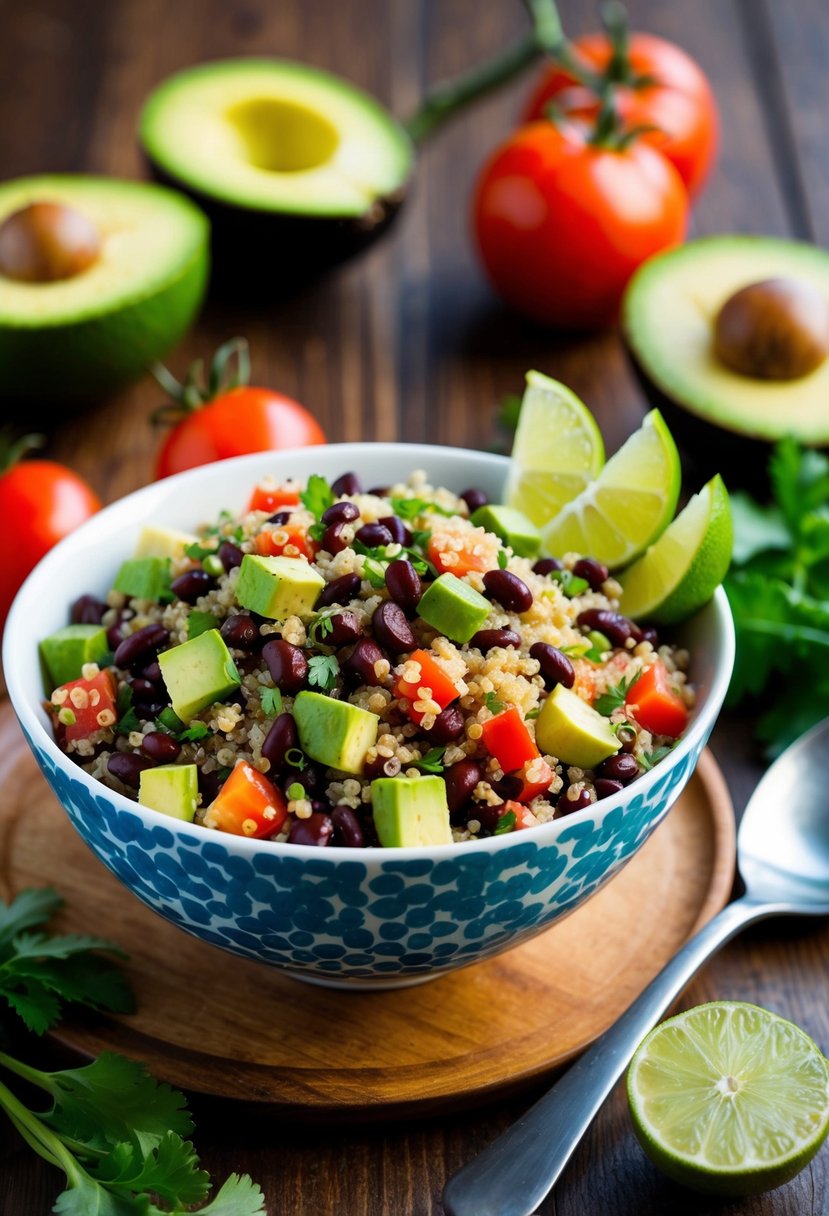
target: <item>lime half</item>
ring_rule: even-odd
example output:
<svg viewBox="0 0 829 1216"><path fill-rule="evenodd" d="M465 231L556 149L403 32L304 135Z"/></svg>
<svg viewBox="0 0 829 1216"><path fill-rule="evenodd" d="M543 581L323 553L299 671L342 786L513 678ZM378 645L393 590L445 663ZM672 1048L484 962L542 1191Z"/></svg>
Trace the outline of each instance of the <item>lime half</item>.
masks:
<svg viewBox="0 0 829 1216"><path fill-rule="evenodd" d="M548 523L564 505L579 494L599 472L604 462L604 449L601 434L593 417L577 396L563 384L536 371L529 371L514 441L504 500L506 504L521 511L538 526Z"/></svg>
<svg viewBox="0 0 829 1216"><path fill-rule="evenodd" d="M654 409L645 418L642 425L605 465L597 477L542 530L543 544L547 552L560 556L571 551L596 558L613 568L624 566L635 558L659 536L673 517L679 494L681 475L679 455L672 437L660 413Z"/></svg>
<svg viewBox="0 0 829 1216"><path fill-rule="evenodd" d="M661 1024L645 1038L632 1059L627 1080L628 1097L636 1134L647 1154L669 1177L696 1190L728 1196L755 1194L778 1187L795 1176L815 1155L829 1132L829 1065L814 1042L796 1026L773 1013L750 1004L724 1001L698 1006Z"/></svg>
<svg viewBox="0 0 829 1216"><path fill-rule="evenodd" d="M733 544L733 527L728 494L720 476L716 475L687 505L641 558L617 577L622 587L621 610L632 619L649 619L660 623L671 624L684 619L708 602L729 569Z"/></svg>

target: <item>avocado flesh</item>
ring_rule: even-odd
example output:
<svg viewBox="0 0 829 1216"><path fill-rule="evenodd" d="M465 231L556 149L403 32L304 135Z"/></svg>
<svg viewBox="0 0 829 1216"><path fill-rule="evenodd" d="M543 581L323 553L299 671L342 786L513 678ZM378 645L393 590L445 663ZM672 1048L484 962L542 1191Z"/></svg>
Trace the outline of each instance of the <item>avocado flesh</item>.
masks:
<svg viewBox="0 0 829 1216"><path fill-rule="evenodd" d="M792 278L811 285L829 298L829 253L807 244L762 236L706 237L651 259L634 275L624 297L622 323L626 340L647 390L657 404L667 401L696 420L762 443L755 449L746 449L745 454L762 454L764 445L790 434L808 446L829 445L829 359L804 378L786 381L767 381L734 373L714 355L713 324L721 305L736 291L749 284L776 277ZM680 428L680 438L692 447L717 441L707 429L699 435L691 425Z"/></svg>
<svg viewBox="0 0 829 1216"><path fill-rule="evenodd" d="M188 723L199 713L213 704L222 701L238 689L241 679L228 649L218 630L211 629L158 655L158 660L163 680L174 712L182 722Z"/></svg>
<svg viewBox="0 0 829 1216"><path fill-rule="evenodd" d="M302 750L312 759L331 768L357 775L362 773L367 752L375 744L379 726L378 716L355 705L315 692L304 690L297 694L293 709L294 717Z"/></svg>
<svg viewBox="0 0 829 1216"><path fill-rule="evenodd" d="M83 176L40 176L0 183L0 221L36 200L64 203L92 221L103 241L99 258L83 273L58 282L22 283L0 274L0 357L4 397L20 402L43 396L45 406L62 415L66 401L79 404L103 397L142 375L150 363L162 356L187 330L204 296L208 269L208 222L192 202L156 185Z"/></svg>
<svg viewBox="0 0 829 1216"><path fill-rule="evenodd" d="M414 778L379 778L372 781L372 813L380 844L384 847L413 847L451 844L453 840L445 783L440 776L421 776Z"/></svg>

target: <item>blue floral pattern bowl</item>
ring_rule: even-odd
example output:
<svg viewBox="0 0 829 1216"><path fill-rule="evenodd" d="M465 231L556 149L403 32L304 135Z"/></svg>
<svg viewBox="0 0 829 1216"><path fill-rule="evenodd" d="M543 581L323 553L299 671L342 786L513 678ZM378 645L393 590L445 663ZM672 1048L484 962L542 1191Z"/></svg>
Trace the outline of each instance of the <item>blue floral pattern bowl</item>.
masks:
<svg viewBox="0 0 829 1216"><path fill-rule="evenodd" d="M231 836L174 820L132 802L89 777L56 748L41 701L38 640L66 622L69 603L84 592L103 592L144 522L189 529L224 507L240 510L253 484L266 473L303 478L315 471L332 478L352 468L370 482L402 477L423 467L434 482L459 490L474 483L497 499L506 470L506 459L482 453L419 445L349 444L246 457L182 474L134 493L100 513L52 551L33 572L17 597L6 628L3 661L10 696L30 747L58 799L86 844L132 893L165 918L208 943L281 968L307 981L342 987L389 987L417 983L501 952L544 929L588 899L634 855L669 810L690 777L722 704L733 664L733 628L724 592L684 626L680 640L689 647L699 703L685 737L659 765L621 792L568 817L530 831L458 845L424 848L358 850L286 845Z"/></svg>

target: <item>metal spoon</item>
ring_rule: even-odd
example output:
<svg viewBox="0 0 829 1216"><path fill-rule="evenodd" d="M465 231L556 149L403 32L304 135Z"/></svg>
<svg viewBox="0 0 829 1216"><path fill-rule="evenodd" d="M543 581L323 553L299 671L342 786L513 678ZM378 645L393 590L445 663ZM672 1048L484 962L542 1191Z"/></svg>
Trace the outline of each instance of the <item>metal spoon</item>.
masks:
<svg viewBox="0 0 829 1216"><path fill-rule="evenodd" d="M442 1195L446 1216L530 1216L547 1195L642 1040L710 956L748 924L776 915L829 915L829 717L786 750L764 775L748 804L738 834L737 858L747 893L721 911L682 948L623 1015L522 1118L449 1180Z"/></svg>

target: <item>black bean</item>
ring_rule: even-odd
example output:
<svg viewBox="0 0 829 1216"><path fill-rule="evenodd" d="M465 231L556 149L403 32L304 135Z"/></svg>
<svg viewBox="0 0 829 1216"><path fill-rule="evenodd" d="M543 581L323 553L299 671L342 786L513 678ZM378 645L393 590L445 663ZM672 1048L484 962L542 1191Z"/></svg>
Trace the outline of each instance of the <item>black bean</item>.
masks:
<svg viewBox="0 0 829 1216"><path fill-rule="evenodd" d="M100 624L104 614L108 609L108 605L91 595L86 594L79 597L72 605L70 619L72 624Z"/></svg>
<svg viewBox="0 0 829 1216"><path fill-rule="evenodd" d="M362 493L362 485L357 475L353 472L349 471L338 477L331 485L331 489L335 497L350 496L358 495Z"/></svg>
<svg viewBox="0 0 829 1216"><path fill-rule="evenodd" d="M499 796L506 801L507 800L516 799L521 792L523 787L523 782L521 778L514 774L509 774L491 783L492 787ZM503 808L499 808L499 813L503 813Z"/></svg>
<svg viewBox="0 0 829 1216"><path fill-rule="evenodd" d="M214 801L224 783L224 780L218 768L205 773L199 766L197 773L198 790L201 795L201 804L204 808Z"/></svg>
<svg viewBox="0 0 829 1216"><path fill-rule="evenodd" d="M321 812L314 812L306 819L295 819L291 826L287 843L298 845L307 845L323 847L328 845L334 832L334 824L330 816Z"/></svg>
<svg viewBox="0 0 829 1216"><path fill-rule="evenodd" d="M430 743L439 745L446 744L460 737L464 731L464 718L460 709L453 705L445 708L436 716L434 724L427 733Z"/></svg>
<svg viewBox="0 0 829 1216"><path fill-rule="evenodd" d="M477 631L470 640L469 645L478 649L485 653L496 647L507 648L520 648L521 642L520 636L513 630L506 628L491 628Z"/></svg>
<svg viewBox="0 0 829 1216"><path fill-rule="evenodd" d="M477 819L485 833L492 834L497 826L499 820L506 810L503 805L491 805L484 803L473 803L469 808L468 813L464 815L465 822L471 819Z"/></svg>
<svg viewBox="0 0 829 1216"><path fill-rule="evenodd" d="M266 522L279 527L283 526L288 523L293 512L289 510L280 510L270 516Z"/></svg>
<svg viewBox="0 0 829 1216"><path fill-rule="evenodd" d="M536 659L539 663L541 675L548 690L560 684L569 689L573 687L575 680L575 671L572 663L568 657L555 647L547 643L537 642L530 647L530 657Z"/></svg>
<svg viewBox="0 0 829 1216"><path fill-rule="evenodd" d="M397 516L392 515L380 518L377 522L388 530L392 537L393 542L398 543L404 546L409 546L412 544L413 536L411 532L402 520Z"/></svg>
<svg viewBox="0 0 829 1216"><path fill-rule="evenodd" d="M389 496L391 487L384 485L375 485L366 492L370 495L381 498L385 498Z"/></svg>
<svg viewBox="0 0 829 1216"><path fill-rule="evenodd" d="M114 752L108 759L107 766L109 773L115 777L125 785L134 788L138 788L141 772L154 767L154 761L147 757L128 752Z"/></svg>
<svg viewBox="0 0 829 1216"><path fill-rule="evenodd" d="M657 649L659 645L659 635L655 626L641 626L642 640L650 643L653 649Z"/></svg>
<svg viewBox="0 0 829 1216"><path fill-rule="evenodd" d="M416 642L411 628L401 607L392 601L386 601L378 606L372 617L371 627L377 641L386 650L395 655L415 648Z"/></svg>
<svg viewBox="0 0 829 1216"><path fill-rule="evenodd" d="M371 548L383 546L393 543L392 532L384 525L378 522L363 525L356 533L355 539L367 547Z"/></svg>
<svg viewBox="0 0 829 1216"><path fill-rule="evenodd" d="M607 609L592 608L581 612L577 618L578 625L589 630L595 630L604 634L613 646L624 648L627 641L631 638L637 643L642 640L642 632L636 624L620 614Z"/></svg>
<svg viewBox="0 0 829 1216"><path fill-rule="evenodd" d="M261 753L270 763L271 771L279 771L285 767L285 754L298 746L298 733L293 716L288 713L282 713L275 718L261 747Z"/></svg>
<svg viewBox="0 0 829 1216"><path fill-rule="evenodd" d="M509 571L500 569L485 572L483 579L484 585L489 595L509 611L513 611L520 614L526 612L532 607L533 599L531 591L521 579Z"/></svg>
<svg viewBox="0 0 829 1216"><path fill-rule="evenodd" d="M141 749L147 757L159 764L173 763L178 757L181 751L181 744L171 735L160 731L147 733L143 738Z"/></svg>
<svg viewBox="0 0 829 1216"><path fill-rule="evenodd" d="M601 800L614 794L622 790L623 786L622 782L616 779L604 778L597 778L594 782L594 788L596 792L597 799Z"/></svg>
<svg viewBox="0 0 829 1216"><path fill-rule="evenodd" d="M480 766L475 762L468 759L459 761L445 769L443 775L446 788L446 794L450 815L456 814L471 796L481 778Z"/></svg>
<svg viewBox="0 0 829 1216"><path fill-rule="evenodd" d="M262 640L257 623L249 613L241 612L227 616L220 628L220 634L229 647L240 650L249 651L256 649Z"/></svg>
<svg viewBox="0 0 829 1216"><path fill-rule="evenodd" d="M299 647L280 639L266 642L262 650L262 656L274 681L274 685L282 692L292 694L301 690L305 685L308 673L308 663L305 655Z"/></svg>
<svg viewBox="0 0 829 1216"><path fill-rule="evenodd" d="M349 573L336 578L326 585L320 593L315 605L316 610L335 604L343 604L347 603L359 594L361 586L361 579L357 574Z"/></svg>
<svg viewBox="0 0 829 1216"><path fill-rule="evenodd" d="M131 683L133 694L135 701L144 704L151 703L158 699L160 690L155 683L142 678L136 678Z"/></svg>
<svg viewBox="0 0 829 1216"><path fill-rule="evenodd" d="M325 510L321 517L321 522L326 526L337 523L348 523L358 519L360 514L359 510L355 504L349 501L341 501L333 504Z"/></svg>
<svg viewBox="0 0 829 1216"><path fill-rule="evenodd" d="M554 557L545 557L536 561L532 568L534 573L543 576L549 575L564 568L563 563L558 559Z"/></svg>
<svg viewBox="0 0 829 1216"><path fill-rule="evenodd" d="M344 804L340 804L331 810L331 819L334 825L335 833L335 843L344 847L358 848L364 846L364 833L358 817L352 808Z"/></svg>
<svg viewBox="0 0 829 1216"><path fill-rule="evenodd" d="M567 793L563 793L556 806L556 818L585 808L591 805L591 800L590 795L587 789L583 788L571 799Z"/></svg>
<svg viewBox="0 0 829 1216"><path fill-rule="evenodd" d="M625 752L620 752L603 760L596 770L599 776L622 782L626 786L639 775L639 766L634 756Z"/></svg>
<svg viewBox="0 0 829 1216"><path fill-rule="evenodd" d="M330 630L321 637L323 644L335 647L341 647L356 641L360 636L361 630L358 618L353 612L347 611L333 614L327 618L330 623Z"/></svg>
<svg viewBox="0 0 829 1216"><path fill-rule="evenodd" d="M422 585L421 580L413 564L409 560L399 559L392 562L386 567L385 576L386 586L392 599L408 616L415 616L422 593Z"/></svg>
<svg viewBox="0 0 829 1216"><path fill-rule="evenodd" d="M303 786L303 796L312 800L323 795L328 780L325 776L323 770L316 766L309 764L300 769L286 760L283 773L277 781L287 796L292 785L297 784Z"/></svg>
<svg viewBox="0 0 829 1216"><path fill-rule="evenodd" d="M156 658L141 671L142 677L152 683L161 685L163 682L160 666Z"/></svg>
<svg viewBox="0 0 829 1216"><path fill-rule="evenodd" d="M572 569L573 576L585 579L594 591L600 590L603 584L609 578L609 571L606 565L590 557L585 557L576 561Z"/></svg>
<svg viewBox="0 0 829 1216"><path fill-rule="evenodd" d="M185 572L172 581L171 588L174 595L180 600L191 605L215 586L215 580L203 569L196 568Z"/></svg>
<svg viewBox="0 0 829 1216"><path fill-rule="evenodd" d="M333 556L343 551L349 547L349 543L343 534L346 525L340 521L327 527L321 538L320 543L322 549Z"/></svg>
<svg viewBox="0 0 829 1216"><path fill-rule="evenodd" d="M244 557L244 552L237 546L229 542L225 541L219 547L217 555L227 573L231 570L240 566Z"/></svg>
<svg viewBox="0 0 829 1216"><path fill-rule="evenodd" d="M150 624L124 638L115 649L114 664L118 667L145 666L169 640L169 631L158 624Z"/></svg>
<svg viewBox="0 0 829 1216"><path fill-rule="evenodd" d="M400 772L402 765L398 757L394 756L388 757L378 755L366 761L364 765L363 775L371 781L378 778L395 777Z"/></svg>
<svg viewBox="0 0 829 1216"><path fill-rule="evenodd" d="M135 711L139 719L143 721L150 721L155 720L164 709L168 707L163 701L159 700L145 702L136 702L134 706Z"/></svg>
<svg viewBox="0 0 829 1216"><path fill-rule="evenodd" d="M488 504L489 499L486 493L478 488L472 487L463 491L459 496L467 505L470 515L474 513L479 508Z"/></svg>
<svg viewBox="0 0 829 1216"><path fill-rule="evenodd" d="M346 680L353 685L362 685L375 686L380 682L375 671L375 665L378 661L389 658L373 639L364 638L357 642L352 652L341 665L341 669Z"/></svg>
<svg viewBox="0 0 829 1216"><path fill-rule="evenodd" d="M134 615L133 611L129 609L120 609L117 613L115 622L107 629L107 640L110 650L115 651L126 635L125 625Z"/></svg>

